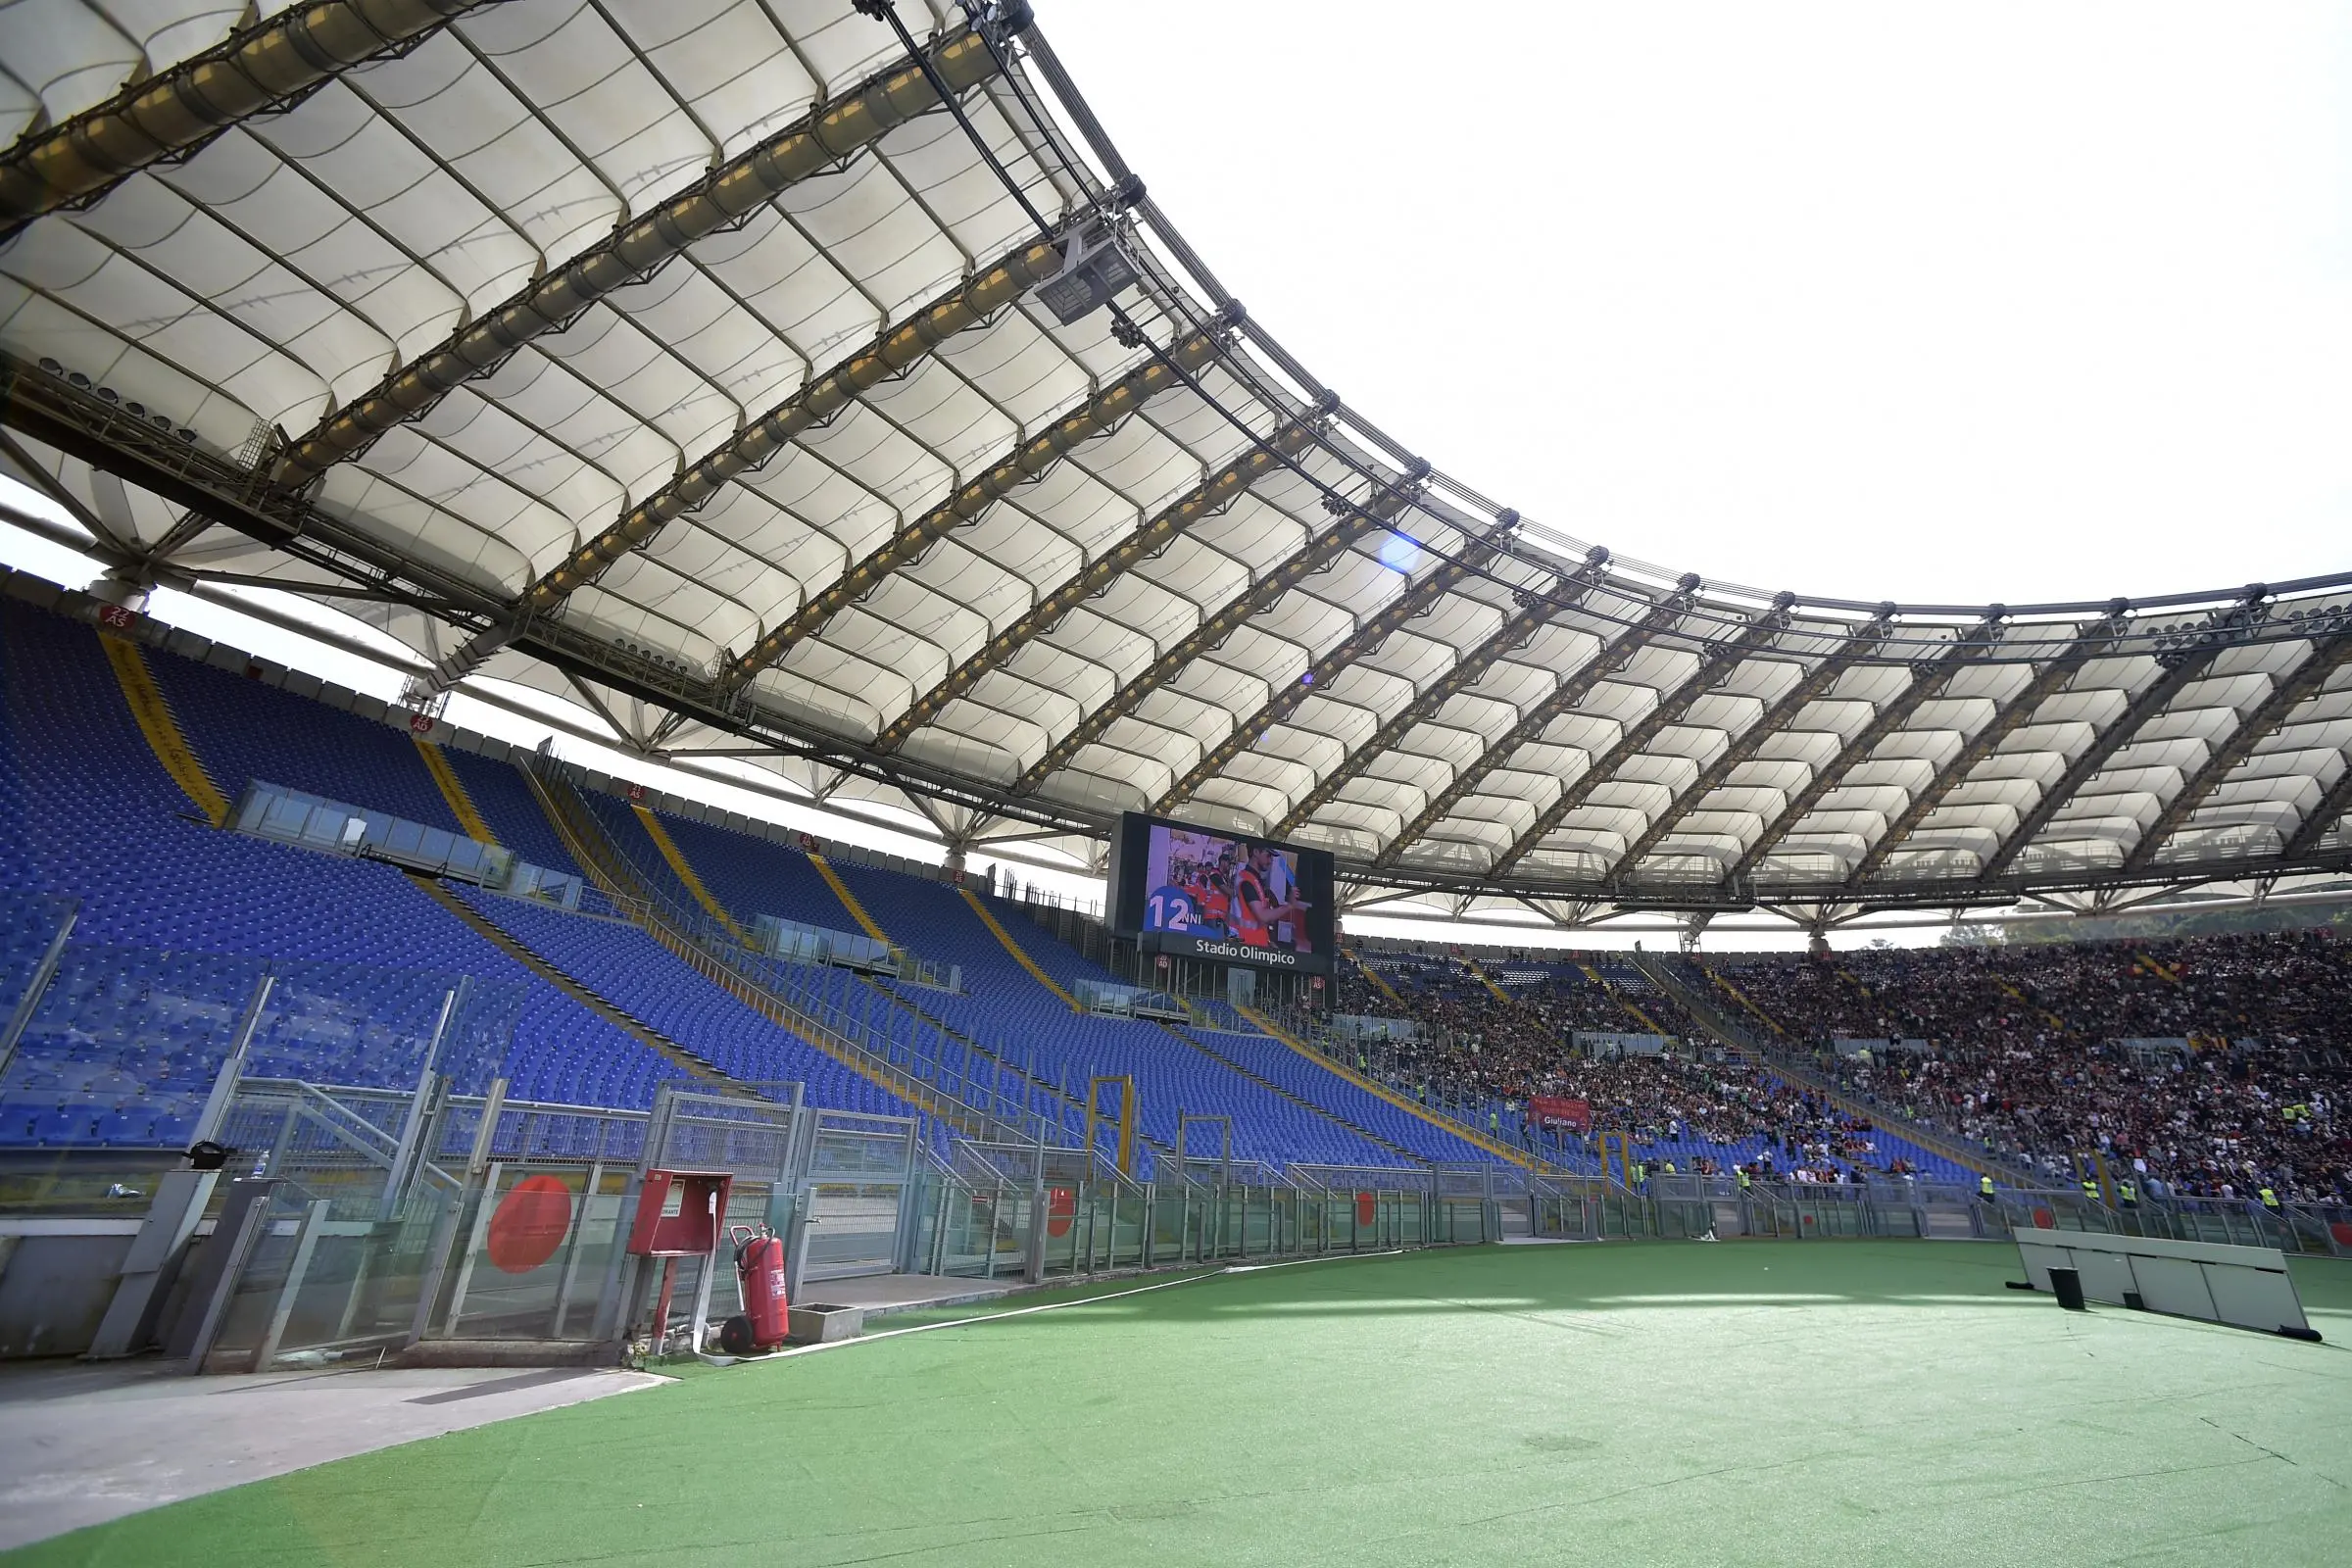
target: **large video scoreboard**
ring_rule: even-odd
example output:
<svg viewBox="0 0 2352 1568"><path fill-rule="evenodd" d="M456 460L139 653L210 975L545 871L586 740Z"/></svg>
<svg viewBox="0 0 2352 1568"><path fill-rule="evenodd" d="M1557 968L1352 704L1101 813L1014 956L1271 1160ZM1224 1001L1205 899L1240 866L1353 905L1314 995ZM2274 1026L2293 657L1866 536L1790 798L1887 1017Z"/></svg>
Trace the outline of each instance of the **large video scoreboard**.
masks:
<svg viewBox="0 0 2352 1568"><path fill-rule="evenodd" d="M1329 853L1131 812L1123 814L1111 840L1109 874L1111 928L1136 940L1144 950L1312 974L1331 974L1335 951L1334 858Z"/></svg>

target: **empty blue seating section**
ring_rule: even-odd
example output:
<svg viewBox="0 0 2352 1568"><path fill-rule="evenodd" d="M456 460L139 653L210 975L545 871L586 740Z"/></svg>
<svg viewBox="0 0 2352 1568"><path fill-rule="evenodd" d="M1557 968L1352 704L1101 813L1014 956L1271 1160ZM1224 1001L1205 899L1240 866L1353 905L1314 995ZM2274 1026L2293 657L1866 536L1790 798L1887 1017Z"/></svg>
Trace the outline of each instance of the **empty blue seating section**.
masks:
<svg viewBox="0 0 2352 1568"><path fill-rule="evenodd" d="M148 659L157 682L222 794L232 801L254 777L435 827L463 833L409 735L388 725L334 709L275 687L173 656L154 652Z"/></svg>
<svg viewBox="0 0 2352 1568"><path fill-rule="evenodd" d="M270 982L242 1066L246 1076L296 1079L326 1085L409 1090L418 1084L428 1062L461 1093L482 1094L507 1058L525 991L519 983L355 965L273 961L238 956L76 945L69 947L0 1084L0 1144L184 1147L267 974Z"/></svg>
<svg viewBox="0 0 2352 1568"><path fill-rule="evenodd" d="M1248 1079L1154 1023L1075 1012L1018 964L952 886L837 860L833 868L890 937L937 961L961 965L966 989L961 996L903 985L897 989L908 1003L1010 1062L1082 1101L1092 1075L1131 1075L1136 1079L1143 1135L1163 1152L1173 1152L1180 1111L1233 1116L1234 1155L1275 1163L1396 1164L1400 1156L1316 1109ZM1071 949L1040 931L1010 903L990 905L1006 931L1044 971L1066 989L1077 980L1113 978Z"/></svg>
<svg viewBox="0 0 2352 1568"><path fill-rule="evenodd" d="M518 900L504 899L467 889L460 895L518 940L640 1022L694 1051L734 1078L755 1083L805 1082L808 1101L829 1107L884 1114L912 1115L915 1107L757 1012L692 969L641 928L614 920L574 914Z"/></svg>
<svg viewBox="0 0 2352 1568"><path fill-rule="evenodd" d="M1254 1075L1314 1103L1420 1158L1439 1163L1491 1162L1492 1156L1474 1144L1352 1083L1264 1033L1200 1032L1203 1040L1216 1054Z"/></svg>
<svg viewBox="0 0 2352 1568"><path fill-rule="evenodd" d="M74 908L72 901L33 893L17 883L0 886L0 1023L11 1017L37 968Z"/></svg>
<svg viewBox="0 0 2352 1568"><path fill-rule="evenodd" d="M123 948L474 975L489 987L519 987L523 997L507 1066L514 1098L624 1105L650 1104L655 1083L679 1069L520 967L388 865L274 846L195 823L193 808L153 757L90 630L17 605L0 605L0 707L9 714L22 788L17 818L0 824L0 834L24 850L35 890L81 901L75 942ZM260 736L249 736L247 763L263 773L291 771ZM209 759L207 733L181 713L190 746ZM257 685L208 670L239 697L265 691ZM408 762L432 787L405 735L374 725L411 754ZM297 718L328 710L291 698ZM157 670L185 661L151 653ZM352 794L347 773L334 786Z"/></svg>
<svg viewBox="0 0 2352 1568"><path fill-rule="evenodd" d="M858 929L804 852L786 845L687 819L663 815L663 825L706 888L748 932L759 913L857 934ZM901 938L903 945L928 956L919 940Z"/></svg>
<svg viewBox="0 0 2352 1568"><path fill-rule="evenodd" d="M476 809L499 843L526 862L576 875L583 874L546 817L526 779L517 768L453 748L445 748L443 753Z"/></svg>

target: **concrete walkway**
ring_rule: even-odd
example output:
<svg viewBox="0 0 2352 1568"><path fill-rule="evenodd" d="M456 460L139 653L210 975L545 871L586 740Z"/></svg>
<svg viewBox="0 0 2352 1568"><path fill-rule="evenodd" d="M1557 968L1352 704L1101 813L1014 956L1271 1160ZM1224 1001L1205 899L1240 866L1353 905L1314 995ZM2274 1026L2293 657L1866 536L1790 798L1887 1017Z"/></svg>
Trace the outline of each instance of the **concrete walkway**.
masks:
<svg viewBox="0 0 2352 1568"><path fill-rule="evenodd" d="M543 1410L658 1385L667 1380L631 1371L576 1368L290 1372L190 1378L176 1360L103 1363L52 1362L0 1366L0 1550L162 1504L355 1454Z"/></svg>

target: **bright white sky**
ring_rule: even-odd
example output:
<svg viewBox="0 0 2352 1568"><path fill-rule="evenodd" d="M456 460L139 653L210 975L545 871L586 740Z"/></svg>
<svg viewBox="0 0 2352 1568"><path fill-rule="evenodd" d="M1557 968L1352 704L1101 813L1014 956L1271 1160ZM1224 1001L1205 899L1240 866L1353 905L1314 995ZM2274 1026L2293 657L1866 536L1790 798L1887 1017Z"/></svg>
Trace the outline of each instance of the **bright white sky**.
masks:
<svg viewBox="0 0 2352 1568"><path fill-rule="evenodd" d="M1178 11L1116 0L1039 0L1039 20L1116 144L1219 277L1295 355L1391 434L1497 501L1623 554L1770 590L1967 603L2146 594L2352 568L2352 9L2341 5L2085 3L1592 3L1191 0Z"/></svg>

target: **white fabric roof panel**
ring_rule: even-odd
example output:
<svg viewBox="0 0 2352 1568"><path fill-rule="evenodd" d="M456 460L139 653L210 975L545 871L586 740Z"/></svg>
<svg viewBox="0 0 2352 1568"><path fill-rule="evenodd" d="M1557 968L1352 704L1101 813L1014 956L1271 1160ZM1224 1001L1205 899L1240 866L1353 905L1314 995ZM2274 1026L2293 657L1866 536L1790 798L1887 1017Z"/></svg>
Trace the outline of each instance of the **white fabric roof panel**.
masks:
<svg viewBox="0 0 2352 1568"><path fill-rule="evenodd" d="M1879 866L1839 895L1859 903L1925 879L1964 883L2004 853L2020 873L2121 863L2180 800L2152 859L2276 854L2320 807L2352 743L2352 663L2287 689L2330 636L2263 640L2262 625L2342 607L2345 594L2254 595L2269 619L2199 645L2235 596L2129 619L2121 647L2082 642L2101 611L2026 612L1984 646L1984 611L1901 611L1874 646L1865 607L1795 603L1611 562L1587 590L1558 533L1528 527L1478 553L1495 510L1448 478L1429 476L1408 509L1300 577L1296 563L1335 526L1332 494L1362 505L1405 467L1387 441L1344 409L1316 445L1153 544L1054 621L1022 618L1291 420L1319 393L1252 325L1208 366L1088 434L793 641L749 683L747 714L824 756L774 758L771 772L897 808L935 788L1002 803L970 829L1076 831L1185 786L1187 815L1332 846L1367 880L1478 882L1516 849L1508 889L1729 901ZM49 212L0 246L0 346L21 363L50 360L233 455L270 425L299 435L660 203L906 59L896 32L839 0L503 0L125 180L82 211ZM1012 43L1012 73L962 92L957 115L924 112L527 343L324 474L308 503L451 588L510 604L788 399L1038 236L978 141L1050 221L1124 172L1035 117L1050 88ZM1152 208L1117 221L1143 283L1068 327L1030 297L941 339L563 595L554 613L568 639L707 680L888 543L1208 319L1222 302ZM0 10L0 116L59 121L223 40L244 13L168 0L26 0ZM181 510L27 436L22 466L135 551L172 531ZM598 703L671 750L741 749L742 739L589 673ZM288 560L215 528L158 566L285 573ZM451 657L466 634L389 604L367 612L429 661ZM472 664L550 693L582 689L517 645ZM1273 575L1290 581L1209 646L1187 639ZM896 11L919 44L967 22L945 2ZM2173 633L2183 681L2150 654L2149 630ZM1376 639L1365 630L1408 594L1415 612ZM1181 647L1161 689L1128 688ZM1664 604L1665 631L1628 633Z"/></svg>

